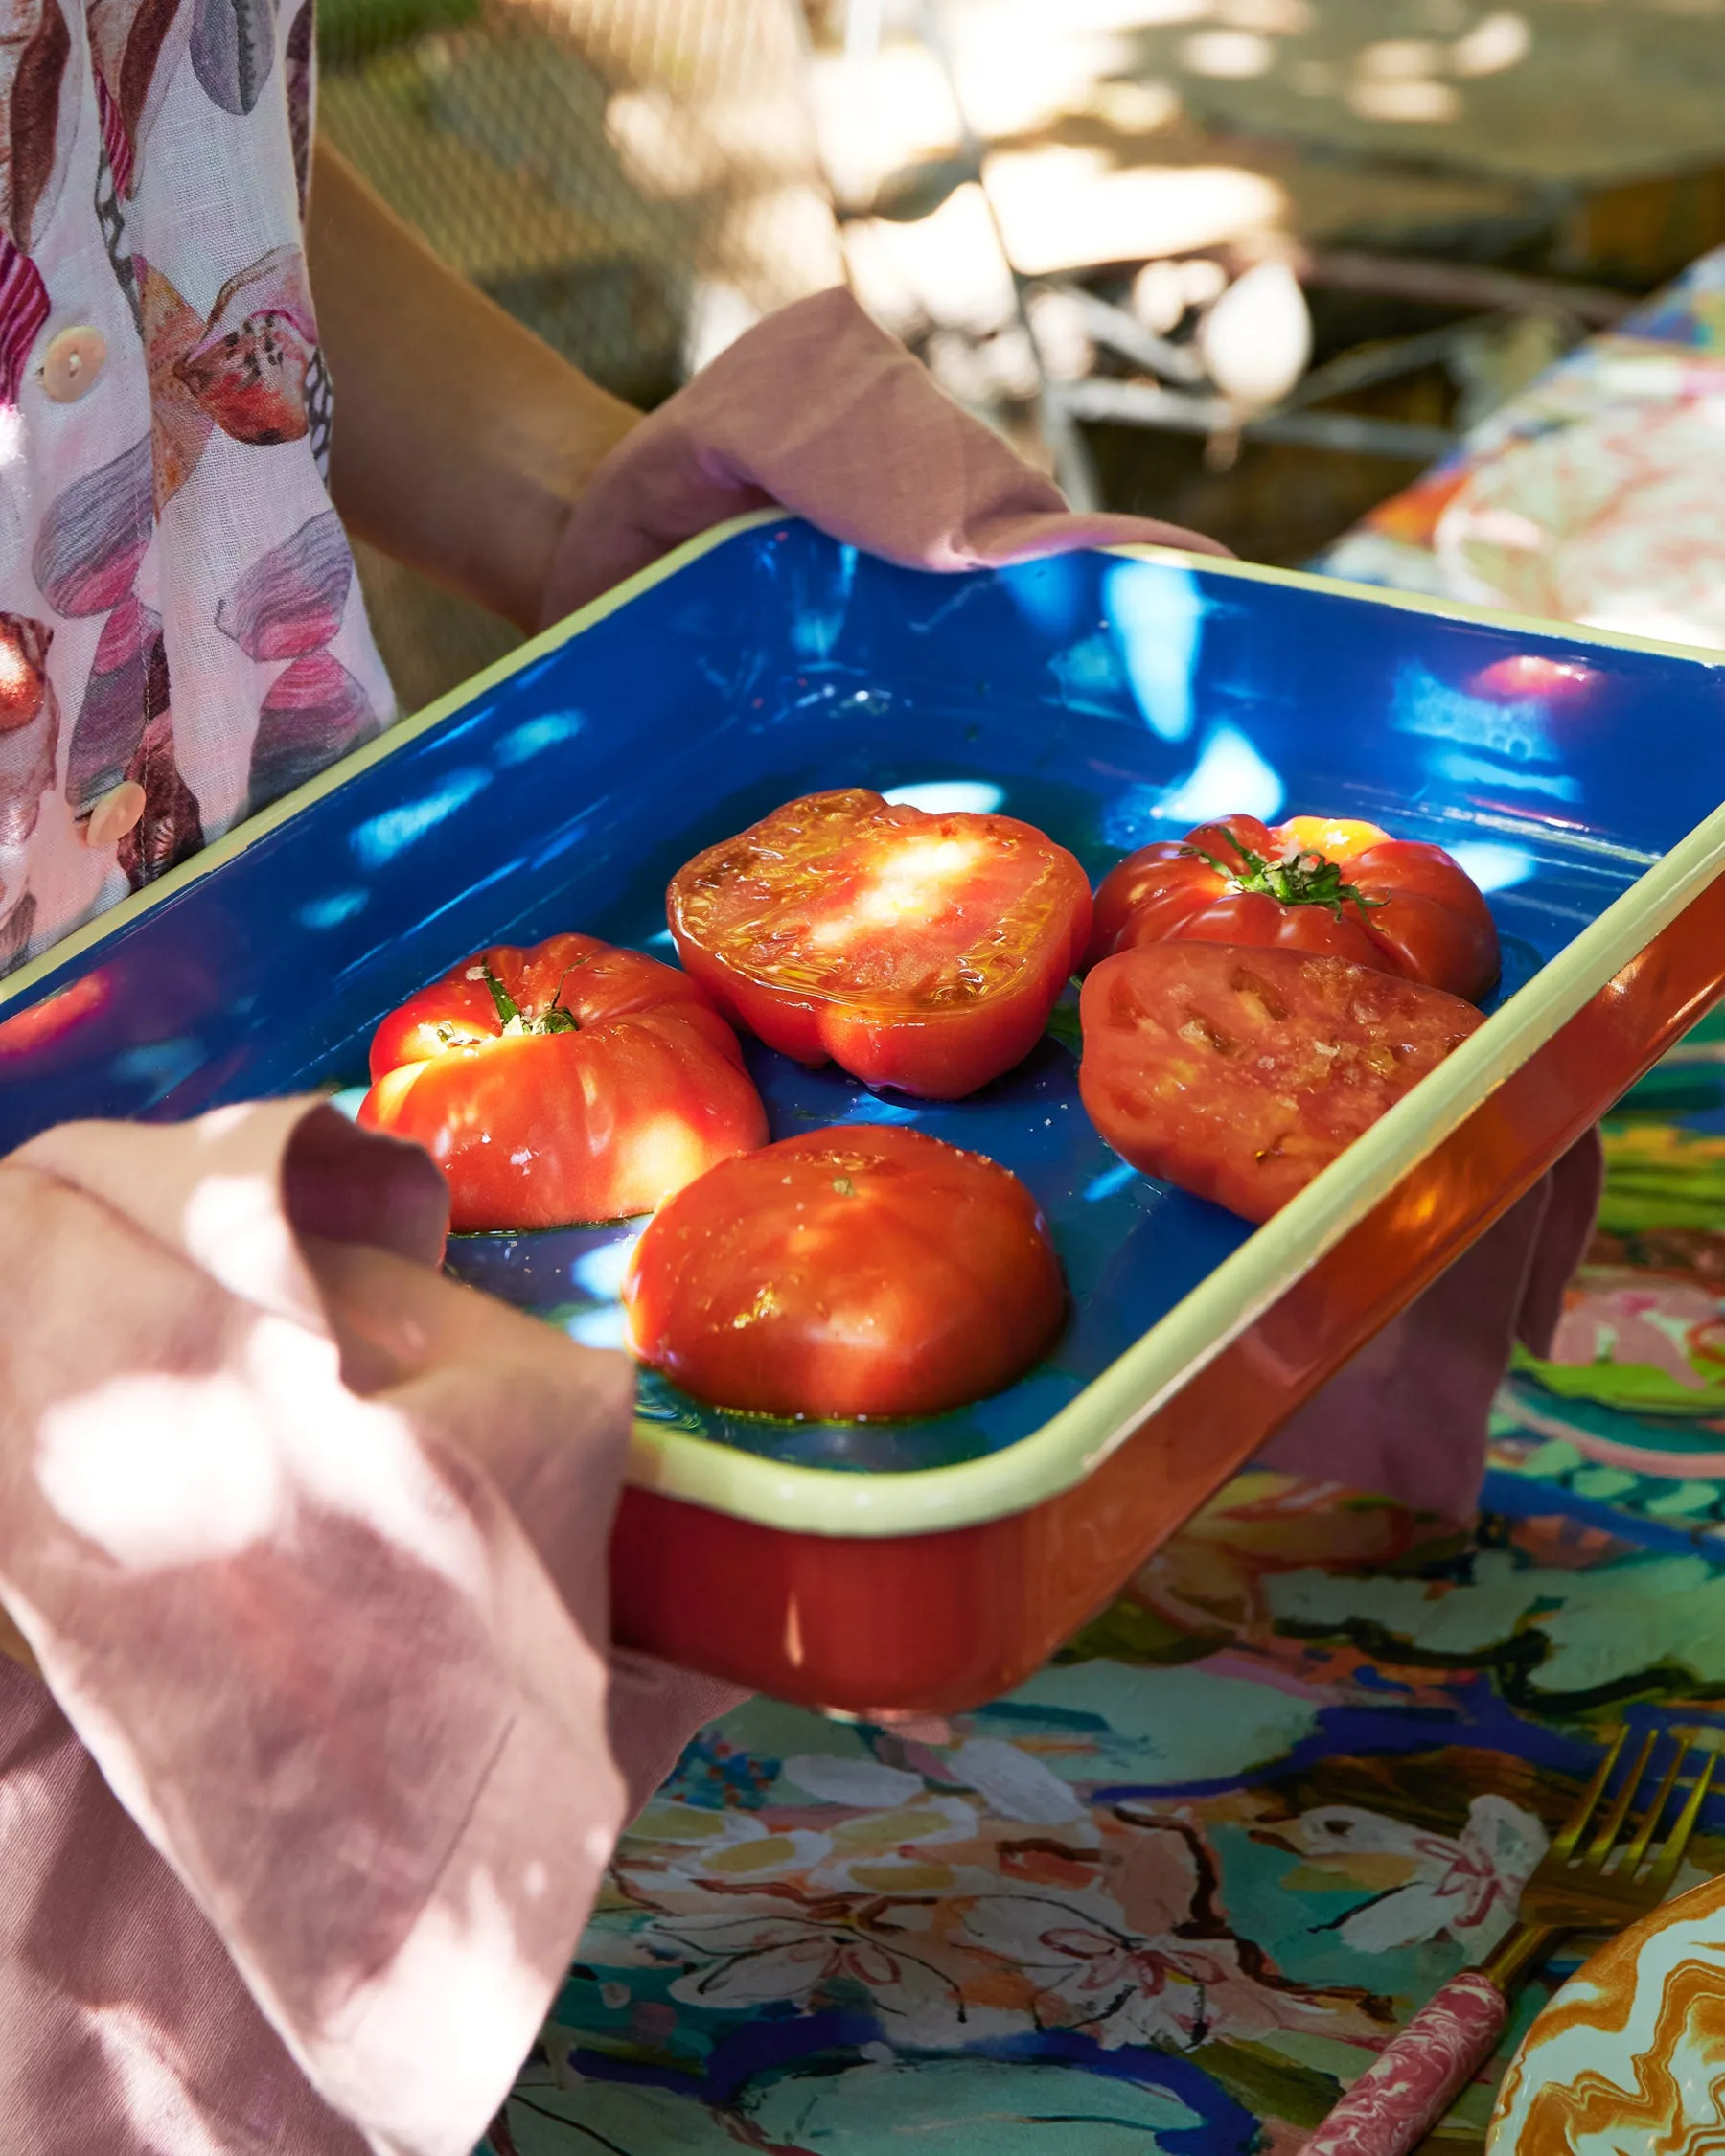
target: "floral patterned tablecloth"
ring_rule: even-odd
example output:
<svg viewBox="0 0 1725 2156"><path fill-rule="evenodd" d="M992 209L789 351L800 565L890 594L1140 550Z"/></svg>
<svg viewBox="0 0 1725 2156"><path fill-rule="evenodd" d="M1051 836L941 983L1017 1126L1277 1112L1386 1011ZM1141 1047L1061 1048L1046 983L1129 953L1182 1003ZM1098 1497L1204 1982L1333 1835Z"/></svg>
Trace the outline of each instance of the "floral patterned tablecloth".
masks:
<svg viewBox="0 0 1725 2156"><path fill-rule="evenodd" d="M1593 1761L1604 1724L1725 1716L1725 1562L1597 1525L1553 1502L1486 1518L1469 1538L1395 1506L1263 1472L1242 1477L1056 1662L1006 1699L911 1738L755 1701L702 1735L624 1844L568 1984L493 2145L532 2156L585 2149L870 2155L905 2144L938 2156L1290 2152L1400 2020L1504 1930L1519 1888ZM1436 2146L1478 2146L1501 2059L1433 2138ZM1725 1813L1693 1849L1693 1877L1725 1868ZM1546 1994L1524 1995L1511 2043Z"/></svg>
<svg viewBox="0 0 1725 2156"><path fill-rule="evenodd" d="M1474 1534L1334 1486L1258 1472L1238 1478L1057 1661L1008 1697L952 1722L889 1732L756 1700L702 1734L625 1841L554 2014L489 2143L490 2156L688 2156L742 2148L784 2156L1277 2156L1294 2148L1397 2025L1508 1924L1518 1889L1594 1761L1604 1726L1725 1720L1725 1025L1712 1024L1640 1088L1609 1128L1607 1204L1550 1363L1518 1366L1499 1398L1485 1513ZM1725 254L1701 262L1667 299L1575 356L1325 559L1333 572L1725 645ZM1431 2150L1479 2148L1501 2066L1547 1992L1529 1988L1497 2060L1429 2140ZM1725 1803L1715 1803L1688 1875L1725 1870Z"/></svg>

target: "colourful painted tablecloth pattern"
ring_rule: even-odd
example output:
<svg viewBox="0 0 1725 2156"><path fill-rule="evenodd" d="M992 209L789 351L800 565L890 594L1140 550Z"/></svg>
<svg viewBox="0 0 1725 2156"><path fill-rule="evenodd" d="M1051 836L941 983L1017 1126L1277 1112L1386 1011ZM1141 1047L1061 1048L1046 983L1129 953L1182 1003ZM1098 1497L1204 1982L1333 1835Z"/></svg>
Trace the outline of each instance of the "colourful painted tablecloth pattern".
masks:
<svg viewBox="0 0 1725 2156"><path fill-rule="evenodd" d="M1159 2149L1198 2156L1290 2151L1398 2022L1495 1938L1610 1722L1655 1717L1679 1701L1684 1720L1725 1717L1725 1567L1701 1550L1654 1548L1557 1509L1488 1518L1465 1540L1402 1509L1262 1473L1242 1478L1057 1662L1003 1701L912 1738L755 1701L704 1733L625 1844L561 2001L507 2114L518 2156L564 2150L852 2152L910 2144L940 2156ZM1438 2145L1477 2145L1490 2106L1487 2079L1453 2111ZM1725 1867L1725 1838L1696 1846L1693 1877ZM1546 1994L1524 1996L1512 2039Z"/></svg>
<svg viewBox="0 0 1725 2156"><path fill-rule="evenodd" d="M491 2156L695 2156L745 2148L781 2156L1284 2156L1416 2006L1493 1942L1611 1723L1725 1724L1725 1023L1713 1021L1639 1089L1608 1129L1609 1186L1598 1236L1571 1294L1553 1361L1518 1365L1499 1397L1485 1513L1474 1534L1331 1485L1248 1473L1147 1566L1110 1611L1018 1692L954 1722L887 1732L755 1700L701 1736L626 1841L543 2038L490 2140ZM1667 299L1575 356L1326 558L1333 572L1725 645L1725 257L1702 262ZM1501 2067L1549 1990L1542 1981L1524 1994L1498 2058L1429 2141L1429 2149L1479 2147ZM1685 1878L1725 1870L1725 1804L1716 1804Z"/></svg>
<svg viewBox="0 0 1725 2156"><path fill-rule="evenodd" d="M1057 1662L1007 1698L946 1725L888 1732L756 1700L702 1735L625 1843L564 1992L492 2145L496 2156L754 2149L787 2156L850 2156L908 2143L936 2156L1161 2149L1173 2156L1289 2152L1395 2025L1493 1941L1610 1723L1725 1721L1725 1396L1716 1361L1725 1264L1725 1146L1692 1080L1693 1123L1670 1121L1663 1070L1609 1133L1612 1178L1600 1237L1574 1290L1555 1365L1518 1370L1502 1398L1487 1513L1475 1534L1332 1486L1257 1472L1238 1479ZM1547 1991L1525 1995L1499 2060L1433 2137L1436 2148L1479 2146L1497 2072ZM1687 1874L1725 1869L1725 1808ZM1638 1412L1642 1386L1683 1395L1679 1412Z"/></svg>

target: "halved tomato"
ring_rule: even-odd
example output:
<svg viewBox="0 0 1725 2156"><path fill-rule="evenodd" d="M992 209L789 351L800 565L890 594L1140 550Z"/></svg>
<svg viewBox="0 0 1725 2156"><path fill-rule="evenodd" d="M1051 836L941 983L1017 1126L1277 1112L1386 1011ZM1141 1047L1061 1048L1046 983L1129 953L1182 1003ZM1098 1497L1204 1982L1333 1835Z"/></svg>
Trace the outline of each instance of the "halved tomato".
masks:
<svg viewBox="0 0 1725 2156"><path fill-rule="evenodd" d="M926 813L855 788L801 797L686 863L669 886L668 917L683 965L717 996L723 1007L770 1045L809 1066L831 1060L867 1084L944 1100L969 1093L1018 1063L1033 1046L1087 943L1092 903L1087 879L1075 858L1029 825L999 814Z"/></svg>
<svg viewBox="0 0 1725 2156"><path fill-rule="evenodd" d="M1174 938L1320 952L1388 971L1477 1001L1496 983L1501 964L1497 929L1484 896L1465 871L1440 846L1392 838L1375 824L1300 815L1274 828L1244 814L1193 829L1184 840L1147 845L1119 863L1097 891L1089 963L1136 945Z"/></svg>
<svg viewBox="0 0 1725 2156"><path fill-rule="evenodd" d="M1196 942L1140 944L1103 960L1087 978L1079 1003L1084 1043L1079 1083L1084 1103L1100 1135L1134 1166L1213 1201L1255 1223L1268 1219L1484 1021L1476 1007L1447 993L1325 954Z"/></svg>
<svg viewBox="0 0 1725 2156"><path fill-rule="evenodd" d="M1036 1362L1059 1331L1067 1305L1062 1276L1044 1221L1028 1189L999 1163L905 1128L862 1125L814 1131L716 1167L671 1200L640 1236L624 1291L633 1351L695 1395L742 1411L822 1419L934 1414L1000 1389Z"/></svg>
<svg viewBox="0 0 1725 2156"><path fill-rule="evenodd" d="M530 1228L619 1218L649 1211L715 1163L766 1142L767 1120L733 1031L700 987L671 966L584 935L564 933L529 950L497 946L476 954L409 999L381 1023L371 1046L372 1087L359 1112L359 1122L421 1143L443 1169L450 1186L453 1229Z"/></svg>

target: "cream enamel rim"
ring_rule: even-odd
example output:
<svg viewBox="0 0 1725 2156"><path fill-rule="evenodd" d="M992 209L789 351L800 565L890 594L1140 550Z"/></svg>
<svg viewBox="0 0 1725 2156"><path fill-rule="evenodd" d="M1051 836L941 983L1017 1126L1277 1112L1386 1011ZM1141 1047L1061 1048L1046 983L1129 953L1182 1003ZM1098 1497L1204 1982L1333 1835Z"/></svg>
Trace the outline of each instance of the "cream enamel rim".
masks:
<svg viewBox="0 0 1725 2156"><path fill-rule="evenodd" d="M1027 1510L1080 1482L1144 1420L1243 1332L1676 916L1725 866L1725 806L1682 839L1328 1170L1234 1252L1045 1426L997 1453L945 1468L871 1474L784 1465L662 1425L636 1421L627 1478L638 1486L782 1530L847 1537L886 1537L943 1531ZM793 519L763 510L697 538L275 803L162 878L52 947L0 984L0 1011L56 971L244 852L290 818L710 551L747 531ZM1599 648L1665 655L1719 671L1725 654L1476 608L1465 604L1160 547L1121 546L1103 551L1250 581L1358 598L1404 610Z"/></svg>

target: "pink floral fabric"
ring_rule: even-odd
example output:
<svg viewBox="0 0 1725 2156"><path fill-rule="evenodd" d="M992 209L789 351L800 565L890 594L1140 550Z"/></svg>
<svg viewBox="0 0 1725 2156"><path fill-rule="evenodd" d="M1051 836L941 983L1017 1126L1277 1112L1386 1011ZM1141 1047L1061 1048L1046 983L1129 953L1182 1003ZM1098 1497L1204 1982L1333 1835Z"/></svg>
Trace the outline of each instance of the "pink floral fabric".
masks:
<svg viewBox="0 0 1725 2156"><path fill-rule="evenodd" d="M347 543L326 492L331 399L307 280L303 226L311 124L313 0L0 0L0 970L15 965L377 732L393 711L389 686L367 628ZM43 367L57 338L73 327L100 332L106 358L76 401L56 401ZM117 842L86 844L92 810L126 780L144 789L143 815Z"/></svg>

